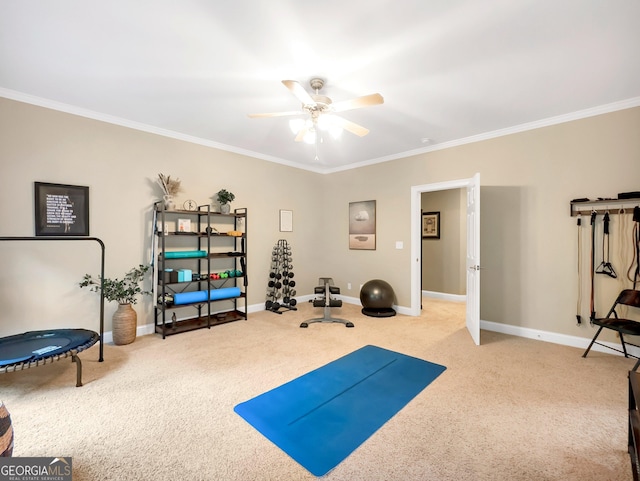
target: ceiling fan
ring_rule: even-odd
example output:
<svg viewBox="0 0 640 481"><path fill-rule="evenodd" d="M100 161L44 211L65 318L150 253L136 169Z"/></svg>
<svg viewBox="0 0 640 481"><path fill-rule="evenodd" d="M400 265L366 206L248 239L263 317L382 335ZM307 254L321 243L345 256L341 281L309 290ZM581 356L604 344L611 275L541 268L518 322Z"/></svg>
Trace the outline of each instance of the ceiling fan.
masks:
<svg viewBox="0 0 640 481"><path fill-rule="evenodd" d="M324 85L325 81L319 78L311 78L310 85L315 92L311 94L306 91L299 82L292 80L283 80L282 82L302 104L302 111L293 111L253 114L248 115L252 118L290 116L308 114L309 118L305 121L304 119L295 119L289 123L296 134L295 141L304 141L308 143L315 143L317 129L335 132L346 130L361 137L368 134L369 130L362 126L334 114L340 112L381 104L385 101L379 93L359 97L349 100L333 103L330 97L318 94Z"/></svg>

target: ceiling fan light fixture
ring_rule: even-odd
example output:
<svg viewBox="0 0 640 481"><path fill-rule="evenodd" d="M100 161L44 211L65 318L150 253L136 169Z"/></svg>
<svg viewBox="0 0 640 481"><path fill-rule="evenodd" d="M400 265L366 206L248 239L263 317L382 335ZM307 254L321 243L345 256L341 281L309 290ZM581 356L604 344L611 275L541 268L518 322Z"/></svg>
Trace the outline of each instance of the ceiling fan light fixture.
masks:
<svg viewBox="0 0 640 481"><path fill-rule="evenodd" d="M316 142L316 133L315 129L312 128L307 131L303 138L303 142L307 144L315 144Z"/></svg>
<svg viewBox="0 0 640 481"><path fill-rule="evenodd" d="M320 116L317 121L318 128L323 131L328 132L334 140L338 140L340 138L343 131L343 128L336 123L334 116L329 114Z"/></svg>
<svg viewBox="0 0 640 481"><path fill-rule="evenodd" d="M335 125L333 117L330 115L321 115L317 117L317 124L320 129L324 131L329 131L330 128L334 125Z"/></svg>
<svg viewBox="0 0 640 481"><path fill-rule="evenodd" d="M340 139L343 132L342 128L338 126L333 126L329 128L329 133L334 140L338 140Z"/></svg>
<svg viewBox="0 0 640 481"><path fill-rule="evenodd" d="M289 126L292 132L297 135L305 126L306 124L306 120L299 118L295 119L291 119L289 122Z"/></svg>
<svg viewBox="0 0 640 481"><path fill-rule="evenodd" d="M310 95L299 82L294 80L281 80L284 85L302 103L302 112L296 111L279 112L256 114L248 114L251 118L287 116L304 114L308 116L307 120L297 118L290 120L289 127L295 135L295 141L311 144L324 141L322 136L317 135L321 132L326 132L335 140L339 139L344 130L361 137L368 134L369 130L334 113L358 109L384 103L383 97L378 93L363 96L335 103L328 97L324 95L320 95L319 91L324 86L325 80L318 78L312 78L310 84L315 93Z"/></svg>

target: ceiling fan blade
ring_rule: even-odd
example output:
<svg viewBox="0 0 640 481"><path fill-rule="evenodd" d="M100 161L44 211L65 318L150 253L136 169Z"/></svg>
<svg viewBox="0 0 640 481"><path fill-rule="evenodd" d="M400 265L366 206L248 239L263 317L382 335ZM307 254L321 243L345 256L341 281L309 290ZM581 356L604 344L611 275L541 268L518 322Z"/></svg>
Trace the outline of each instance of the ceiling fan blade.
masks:
<svg viewBox="0 0 640 481"><path fill-rule="evenodd" d="M332 118L332 122L336 125L356 135L362 137L368 134L369 130L355 123L341 117L333 115Z"/></svg>
<svg viewBox="0 0 640 481"><path fill-rule="evenodd" d="M277 112L271 113L264 113L248 114L248 117L253 118L276 117L283 116L300 115L304 113L304 112L298 110L298 111Z"/></svg>
<svg viewBox="0 0 640 481"><path fill-rule="evenodd" d="M337 102L332 104L332 110L335 112L340 112L365 107L377 105L384 103L383 97L378 93L355 98L350 100Z"/></svg>
<svg viewBox="0 0 640 481"><path fill-rule="evenodd" d="M302 86L299 82L292 80L283 80L282 83L301 101L303 105L312 105L316 103L311 96Z"/></svg>
<svg viewBox="0 0 640 481"><path fill-rule="evenodd" d="M296 135L295 140L296 142L300 142L304 140L304 138L308 131L309 130L308 127L303 127L303 128L299 130L298 134Z"/></svg>

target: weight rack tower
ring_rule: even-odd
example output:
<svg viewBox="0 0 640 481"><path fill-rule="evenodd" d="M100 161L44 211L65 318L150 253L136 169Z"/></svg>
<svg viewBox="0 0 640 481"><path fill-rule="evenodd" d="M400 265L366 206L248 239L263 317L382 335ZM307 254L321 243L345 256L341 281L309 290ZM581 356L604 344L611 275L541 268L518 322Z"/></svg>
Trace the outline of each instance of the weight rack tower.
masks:
<svg viewBox="0 0 640 481"><path fill-rule="evenodd" d="M286 240L281 239L277 242L272 251L271 268L268 284L265 308L278 314L282 314L281 310L298 310L295 306L298 303L294 297L296 295L292 260L292 249Z"/></svg>

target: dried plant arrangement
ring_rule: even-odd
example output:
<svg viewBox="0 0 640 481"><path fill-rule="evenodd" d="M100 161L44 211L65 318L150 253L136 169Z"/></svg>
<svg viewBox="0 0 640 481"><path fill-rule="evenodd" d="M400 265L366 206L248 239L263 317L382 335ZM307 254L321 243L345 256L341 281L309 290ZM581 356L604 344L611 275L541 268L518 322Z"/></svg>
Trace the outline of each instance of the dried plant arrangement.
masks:
<svg viewBox="0 0 640 481"><path fill-rule="evenodd" d="M158 177L158 182L161 187L165 196L174 196L181 191L181 182L178 178L172 179L170 175L165 175L159 172Z"/></svg>

